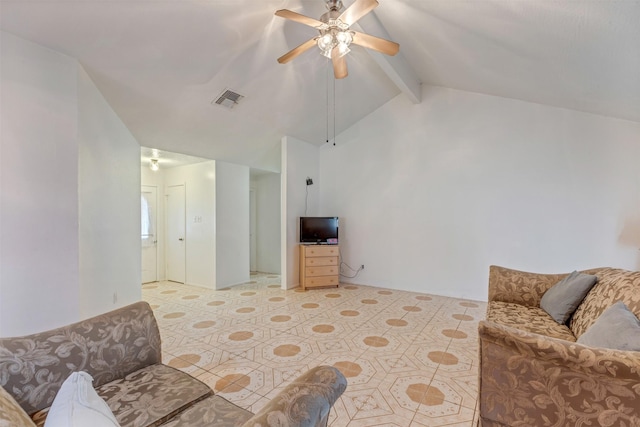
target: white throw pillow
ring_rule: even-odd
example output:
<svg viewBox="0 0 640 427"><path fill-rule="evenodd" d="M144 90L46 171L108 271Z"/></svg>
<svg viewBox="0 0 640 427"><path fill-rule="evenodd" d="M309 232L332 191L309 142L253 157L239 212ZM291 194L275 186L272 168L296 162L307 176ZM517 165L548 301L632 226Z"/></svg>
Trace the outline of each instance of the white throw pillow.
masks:
<svg viewBox="0 0 640 427"><path fill-rule="evenodd" d="M74 372L63 383L52 404L45 421L44 427L120 427L113 414L104 400L100 398L92 385L93 378L87 372Z"/></svg>

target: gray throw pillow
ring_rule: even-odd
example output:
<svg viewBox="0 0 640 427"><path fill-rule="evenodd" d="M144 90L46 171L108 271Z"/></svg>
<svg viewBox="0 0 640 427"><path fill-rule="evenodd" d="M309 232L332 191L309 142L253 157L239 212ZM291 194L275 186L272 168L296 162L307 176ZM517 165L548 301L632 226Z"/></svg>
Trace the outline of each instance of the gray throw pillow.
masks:
<svg viewBox="0 0 640 427"><path fill-rule="evenodd" d="M581 344L594 347L601 347L620 350L636 351L640 351L640 321L633 312L632 313L623 302L620 301L607 308L577 341Z"/></svg>
<svg viewBox="0 0 640 427"><path fill-rule="evenodd" d="M565 324L571 315L575 311L586 295L596 283L597 277L593 275L588 275L575 271L549 289L543 296L540 303L540 307L544 310L559 324Z"/></svg>

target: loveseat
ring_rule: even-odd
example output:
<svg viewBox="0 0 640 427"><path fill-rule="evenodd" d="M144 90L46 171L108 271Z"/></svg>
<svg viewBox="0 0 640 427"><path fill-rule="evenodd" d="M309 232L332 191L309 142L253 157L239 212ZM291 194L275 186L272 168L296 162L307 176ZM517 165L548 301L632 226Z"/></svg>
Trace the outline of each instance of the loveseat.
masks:
<svg viewBox="0 0 640 427"><path fill-rule="evenodd" d="M146 302L139 302L90 319L49 331L21 337L0 338L0 426L23 427L44 424L49 409L62 384L73 372L84 371L93 378L93 385L98 394L108 405L121 427L162 426L166 427L249 426L326 426L330 408L346 387L346 379L337 369L327 366L316 367L306 372L287 386L260 411L254 414L231 403L213 392L207 385L183 372L161 363L161 339L156 320L150 307Z"/></svg>
<svg viewBox="0 0 640 427"><path fill-rule="evenodd" d="M568 275L527 273L496 266L490 266L488 304L486 320L479 323L480 354L479 381L479 424L484 427L521 426L640 426L640 352L588 346L576 342L596 321L604 311L621 300L635 316L640 316L640 273L612 268L600 268L583 272L597 277L597 281L565 324L558 324L540 305L543 294Z"/></svg>

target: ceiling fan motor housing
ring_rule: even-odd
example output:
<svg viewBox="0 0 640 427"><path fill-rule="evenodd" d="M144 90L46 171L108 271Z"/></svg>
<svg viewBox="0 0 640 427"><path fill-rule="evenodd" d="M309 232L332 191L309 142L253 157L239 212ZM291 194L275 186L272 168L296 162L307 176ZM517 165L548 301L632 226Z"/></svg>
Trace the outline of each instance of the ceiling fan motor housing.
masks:
<svg viewBox="0 0 640 427"><path fill-rule="evenodd" d="M343 4L341 0L326 0L326 7L331 11L339 11L343 8Z"/></svg>

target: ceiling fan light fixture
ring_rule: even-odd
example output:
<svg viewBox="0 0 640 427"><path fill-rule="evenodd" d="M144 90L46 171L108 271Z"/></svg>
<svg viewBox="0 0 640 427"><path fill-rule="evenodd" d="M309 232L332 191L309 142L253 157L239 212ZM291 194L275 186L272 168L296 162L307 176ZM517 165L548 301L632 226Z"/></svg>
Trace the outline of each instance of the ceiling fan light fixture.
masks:
<svg viewBox="0 0 640 427"><path fill-rule="evenodd" d="M346 45L348 47L351 43L353 39L353 37L350 31L341 31L336 33L335 37L338 43Z"/></svg>
<svg viewBox="0 0 640 427"><path fill-rule="evenodd" d="M350 49L347 44L343 43L339 43L337 46L338 50L338 56L339 58L349 53L350 51Z"/></svg>
<svg viewBox="0 0 640 427"><path fill-rule="evenodd" d="M333 36L332 34L327 32L325 34L318 38L317 43L317 44L319 48L323 53L326 57L325 51L330 53L333 46L334 41Z"/></svg>
<svg viewBox="0 0 640 427"><path fill-rule="evenodd" d="M342 57L351 51L349 47L353 39L353 35L351 31L345 30L341 30L337 28L331 28L323 33L317 40L318 47L321 51L322 55L330 59L332 58L332 51L337 46L339 54L338 57Z"/></svg>

